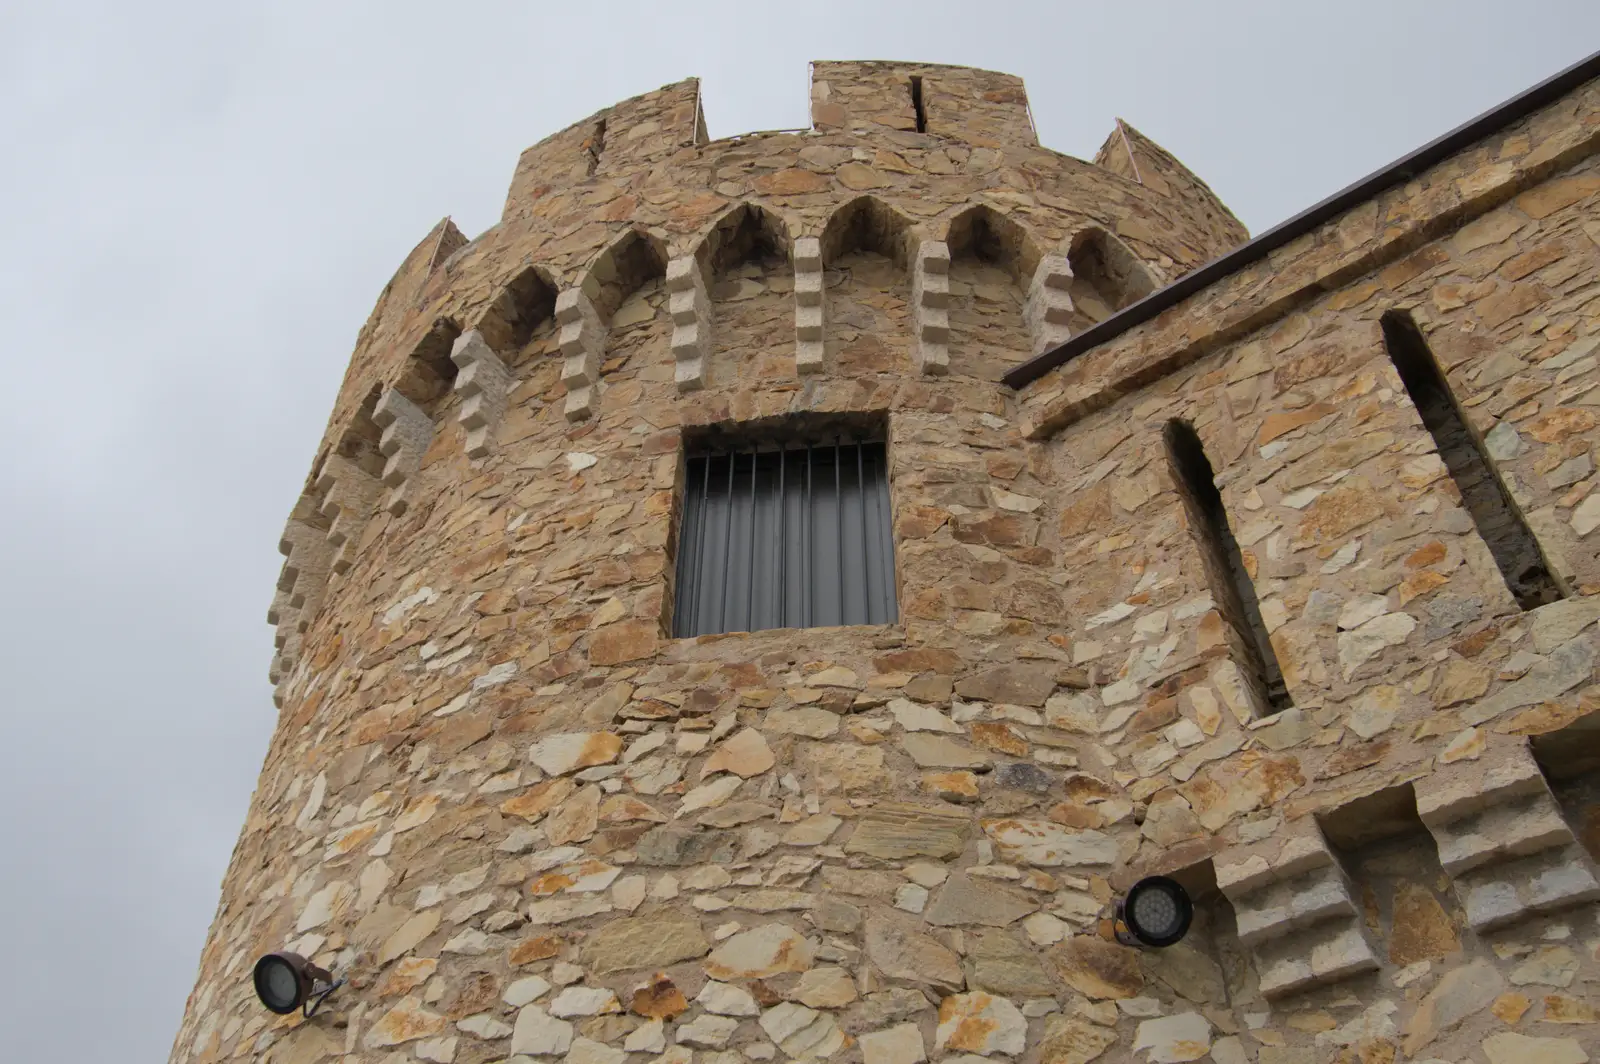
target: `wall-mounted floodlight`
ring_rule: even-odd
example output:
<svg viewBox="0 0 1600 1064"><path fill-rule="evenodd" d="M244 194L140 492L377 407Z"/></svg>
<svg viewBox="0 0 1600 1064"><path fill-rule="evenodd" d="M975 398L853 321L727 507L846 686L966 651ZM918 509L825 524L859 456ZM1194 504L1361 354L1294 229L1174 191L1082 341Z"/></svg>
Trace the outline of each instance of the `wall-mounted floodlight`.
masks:
<svg viewBox="0 0 1600 1064"><path fill-rule="evenodd" d="M1118 942L1128 946L1168 947L1181 940L1189 929L1193 916L1193 906L1189 895L1179 883L1165 876L1151 876L1136 882L1116 905L1115 936Z"/></svg>
<svg viewBox="0 0 1600 1064"><path fill-rule="evenodd" d="M303 1015L309 1018L331 992L343 983L342 979L336 981L330 972L315 965L300 955L289 952L274 952L261 957L254 966L253 981L258 998L267 1009L279 1015L291 1013L297 1008L303 1008ZM323 987L319 992L318 983Z"/></svg>

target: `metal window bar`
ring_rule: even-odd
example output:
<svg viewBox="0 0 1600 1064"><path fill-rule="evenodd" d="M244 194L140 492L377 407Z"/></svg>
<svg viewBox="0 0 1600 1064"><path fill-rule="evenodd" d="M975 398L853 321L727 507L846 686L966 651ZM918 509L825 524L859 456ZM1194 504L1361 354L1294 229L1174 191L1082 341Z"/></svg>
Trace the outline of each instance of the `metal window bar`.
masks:
<svg viewBox="0 0 1600 1064"><path fill-rule="evenodd" d="M678 547L675 636L684 637L740 630L893 622L897 616L885 446L881 443L854 444L836 440L830 445L696 455L688 459Z"/></svg>

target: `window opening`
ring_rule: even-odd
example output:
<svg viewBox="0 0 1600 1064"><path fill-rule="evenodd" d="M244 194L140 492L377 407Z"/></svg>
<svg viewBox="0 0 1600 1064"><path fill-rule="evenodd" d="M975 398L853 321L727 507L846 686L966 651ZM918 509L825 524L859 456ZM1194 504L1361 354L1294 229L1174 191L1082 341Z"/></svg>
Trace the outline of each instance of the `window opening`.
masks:
<svg viewBox="0 0 1600 1064"><path fill-rule="evenodd" d="M1533 533L1488 456L1480 437L1466 420L1442 370L1410 313L1391 311L1382 315L1381 324L1386 350L1461 496L1461 501L1490 552L1510 592L1524 611L1564 598Z"/></svg>
<svg viewBox="0 0 1600 1064"><path fill-rule="evenodd" d="M910 80L910 89L915 118L915 132L922 133L927 133L927 122L925 106L923 96L923 81L921 75L911 75Z"/></svg>
<svg viewBox="0 0 1600 1064"><path fill-rule="evenodd" d="M1215 605L1222 617L1232 657L1251 686L1265 715L1277 713L1293 705L1263 621L1254 586L1228 521L1212 467L1199 436L1189 423L1176 419L1168 422L1163 433L1169 464L1198 544Z"/></svg>
<svg viewBox="0 0 1600 1064"><path fill-rule="evenodd" d="M684 499L678 544L674 637L776 628L893 623L897 618L885 443L877 441L856 442L841 435L830 440L756 444L701 450L687 458Z"/></svg>
<svg viewBox="0 0 1600 1064"><path fill-rule="evenodd" d="M586 146L586 150L588 158L587 167L587 175L592 178L596 173L604 147L607 128L607 119L602 117L596 121L595 128Z"/></svg>

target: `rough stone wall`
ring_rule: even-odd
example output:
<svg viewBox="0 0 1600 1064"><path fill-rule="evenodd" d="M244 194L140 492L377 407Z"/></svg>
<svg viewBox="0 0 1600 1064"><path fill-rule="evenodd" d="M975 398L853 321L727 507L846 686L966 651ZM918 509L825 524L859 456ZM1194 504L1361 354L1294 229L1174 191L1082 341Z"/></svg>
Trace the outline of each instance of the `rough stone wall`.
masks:
<svg viewBox="0 0 1600 1064"><path fill-rule="evenodd" d="M1305 257L1234 277L1016 394L994 381L1056 321L1072 238L1094 225L1169 279L1227 247L1194 203L994 133L1022 128L1004 114L953 134L828 129L695 144L693 94L675 85L607 111L662 130L635 170L520 166L505 220L434 267L399 311L376 311L335 408L327 442L358 438L441 320L458 325L456 389L439 403L399 511L358 505L365 481L330 457L294 510L278 594L280 721L231 867L172 1061L712 1064L811 1059L886 1064L981 1057L1032 1064L1446 1060L1584 1061L1595 1044L1594 764L1537 745L1593 746L1595 623L1583 504L1591 460L1595 269L1592 87L1449 165L1450 222L1429 215L1431 176L1285 251ZM900 624L667 639L685 432L799 413L887 417ZM1399 306L1417 318L1514 491L1566 575L1568 598L1524 615L1509 594L1383 350L1377 317ZM1161 438L1169 418L1192 422L1206 447L1294 706L1267 717L1233 664ZM1115 895L1147 871L1179 875L1198 897L1196 931L1178 947L1140 953L1103 937ZM266 1014L248 987L254 957L287 945L350 976L312 1022ZM533 307L530 267L560 293L518 351L490 348L515 306ZM777 220L778 255L738 236L748 202ZM318 553L330 519L350 534L340 572ZM878 63L855 98L906 80ZM390 425L378 443L390 460L407 452Z"/></svg>

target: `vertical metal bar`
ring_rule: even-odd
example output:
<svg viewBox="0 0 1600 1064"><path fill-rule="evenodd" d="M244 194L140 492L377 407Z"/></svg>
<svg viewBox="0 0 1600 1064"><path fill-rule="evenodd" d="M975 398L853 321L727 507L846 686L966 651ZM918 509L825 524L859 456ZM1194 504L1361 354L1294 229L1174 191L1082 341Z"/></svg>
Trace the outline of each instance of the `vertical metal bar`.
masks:
<svg viewBox="0 0 1600 1064"><path fill-rule="evenodd" d="M808 442L805 453L806 469L801 545L802 552L801 567L804 627L811 627L814 623L815 587L815 565L811 555L811 540L815 538L809 535L813 521L812 482L812 446Z"/></svg>
<svg viewBox="0 0 1600 1064"><path fill-rule="evenodd" d="M887 449L885 444L875 447L875 461L881 465L882 473L881 478L875 478L874 489L874 509L878 515L877 530L878 549L882 561L880 575L883 586L883 598L882 603L887 623L893 623L898 619L896 578L892 529L892 508L889 490Z"/></svg>
<svg viewBox="0 0 1600 1064"><path fill-rule="evenodd" d="M705 633L702 616L704 589L707 578L707 526L711 515L709 510L710 492L709 482L711 469L711 455L702 457L703 464L700 512L697 530L696 584L694 602L694 630L690 634L695 636Z"/></svg>
<svg viewBox="0 0 1600 1064"><path fill-rule="evenodd" d="M728 510L725 524L723 577L721 599L719 606L719 619L716 632L727 632L727 597L732 575L731 538L734 504L734 477L736 452L730 452L728 456L729 460L728 495Z"/></svg>
<svg viewBox="0 0 1600 1064"><path fill-rule="evenodd" d="M680 527L678 547L678 575L676 615L674 626L674 637L692 636L693 606L696 588L694 569L697 561L698 525L703 516L703 500L696 500L693 488L693 459L686 459L684 516ZM691 522L691 514L696 517Z"/></svg>
<svg viewBox="0 0 1600 1064"><path fill-rule="evenodd" d="M778 593L777 597L778 609L778 628L787 628L786 601L786 569L787 539L786 518L787 514L786 493L786 476L787 454L786 443L780 445L779 479L778 490Z"/></svg>
<svg viewBox="0 0 1600 1064"><path fill-rule="evenodd" d="M872 624L872 607L873 595L872 591L870 557L871 551L868 535L867 500L867 488L864 471L864 445L856 444L856 451L858 475L858 493L860 497L861 513L861 534L863 574L863 588L866 618L866 623Z"/></svg>
<svg viewBox="0 0 1600 1064"><path fill-rule="evenodd" d="M837 554L839 578L838 582L840 598L839 609L839 625L847 624L845 606L845 577L843 560L844 552L843 525L843 506L841 477L842 459L840 448L840 438L836 434L835 447L835 483Z"/></svg>
<svg viewBox="0 0 1600 1064"><path fill-rule="evenodd" d="M752 453L752 471L750 485L750 523L749 556L746 631L757 631L754 612L756 577L757 570L756 559L756 528L758 507L757 492L757 471L759 460L759 453L753 446Z"/></svg>

